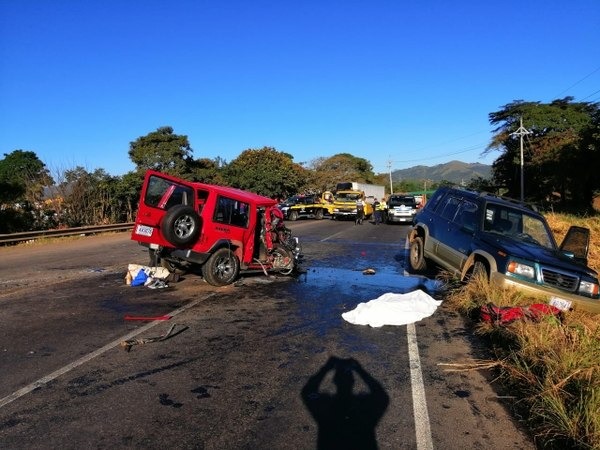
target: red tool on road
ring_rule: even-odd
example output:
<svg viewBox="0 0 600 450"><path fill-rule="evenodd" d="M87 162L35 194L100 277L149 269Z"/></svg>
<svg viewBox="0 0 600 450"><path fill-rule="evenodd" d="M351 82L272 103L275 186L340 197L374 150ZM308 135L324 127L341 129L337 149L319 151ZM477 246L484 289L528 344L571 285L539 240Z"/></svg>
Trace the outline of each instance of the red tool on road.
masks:
<svg viewBox="0 0 600 450"><path fill-rule="evenodd" d="M169 315L156 316L152 317L144 316L137 316L125 315L124 318L126 320L133 321L137 320L146 321L160 321L169 320L173 317Z"/></svg>

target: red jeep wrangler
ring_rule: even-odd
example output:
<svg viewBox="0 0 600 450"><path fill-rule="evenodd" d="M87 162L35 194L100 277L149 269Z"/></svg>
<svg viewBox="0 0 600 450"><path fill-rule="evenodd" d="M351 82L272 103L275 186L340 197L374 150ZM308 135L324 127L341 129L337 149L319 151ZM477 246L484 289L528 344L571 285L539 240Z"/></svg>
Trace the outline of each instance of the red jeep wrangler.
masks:
<svg viewBox="0 0 600 450"><path fill-rule="evenodd" d="M283 215L277 207L277 201L249 192L233 188L187 181L158 172L149 170L145 176L135 224L132 234L132 239L149 248L152 265L160 264L173 272L183 272L200 265L205 280L211 285L220 286L229 284L236 280L241 270L274 271L287 275L291 274L297 267L300 254L299 242L283 224Z"/></svg>

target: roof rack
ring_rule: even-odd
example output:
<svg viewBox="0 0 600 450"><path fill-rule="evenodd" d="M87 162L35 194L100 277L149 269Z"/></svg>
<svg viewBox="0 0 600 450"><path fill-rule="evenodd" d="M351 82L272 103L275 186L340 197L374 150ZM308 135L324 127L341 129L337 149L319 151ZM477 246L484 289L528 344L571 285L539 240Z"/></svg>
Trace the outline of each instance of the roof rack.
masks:
<svg viewBox="0 0 600 450"><path fill-rule="evenodd" d="M479 196L488 196L500 199L529 209L535 212L539 212L537 206L534 204L518 200L513 198L492 193L485 191L476 191L480 192Z"/></svg>

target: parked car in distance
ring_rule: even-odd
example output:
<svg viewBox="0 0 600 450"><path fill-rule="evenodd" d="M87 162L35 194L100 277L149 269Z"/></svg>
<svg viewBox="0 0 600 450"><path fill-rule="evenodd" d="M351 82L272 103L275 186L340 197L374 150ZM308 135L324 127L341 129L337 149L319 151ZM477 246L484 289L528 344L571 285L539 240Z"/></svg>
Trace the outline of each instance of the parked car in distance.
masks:
<svg viewBox="0 0 600 450"><path fill-rule="evenodd" d="M172 272L183 271L196 267L201 269L203 278L211 285L220 286L234 283L241 271L274 272L289 275L296 269L300 255L299 242L283 224L283 214L277 207L277 201L254 193L233 188L189 181L155 171L148 170L142 187L138 210L131 238L148 248L153 265L161 264Z"/></svg>
<svg viewBox="0 0 600 450"><path fill-rule="evenodd" d="M456 275L460 280L466 280L475 273L485 274L490 282L502 286L512 286L545 297L549 302L562 309L576 308L600 314L600 300L598 274L586 264L589 247L589 229L572 226L559 247L543 215L531 207L518 201L486 193L450 187L444 187L437 190L415 217L413 229L409 235L410 247L410 266L417 273L425 269L429 260Z"/></svg>
<svg viewBox="0 0 600 450"><path fill-rule="evenodd" d="M288 215L289 208L301 202L304 197L303 195L295 195L286 199L282 202L277 205L278 207L282 212L284 216L285 217L289 216Z"/></svg>
<svg viewBox="0 0 600 450"><path fill-rule="evenodd" d="M414 217L417 212L417 202L415 196L409 195L391 194L387 201L387 208L386 223L407 223L412 224Z"/></svg>

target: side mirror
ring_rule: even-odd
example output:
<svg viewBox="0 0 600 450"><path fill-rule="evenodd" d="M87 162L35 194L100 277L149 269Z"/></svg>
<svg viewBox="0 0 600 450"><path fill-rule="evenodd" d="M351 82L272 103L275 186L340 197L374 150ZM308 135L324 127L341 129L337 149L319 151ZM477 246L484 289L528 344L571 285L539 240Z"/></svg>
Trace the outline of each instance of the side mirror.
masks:
<svg viewBox="0 0 600 450"><path fill-rule="evenodd" d="M587 228L576 226L571 226L568 231L560 246L560 250L566 255L578 261L587 265L587 259L589 248L590 234L590 230Z"/></svg>

